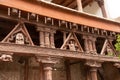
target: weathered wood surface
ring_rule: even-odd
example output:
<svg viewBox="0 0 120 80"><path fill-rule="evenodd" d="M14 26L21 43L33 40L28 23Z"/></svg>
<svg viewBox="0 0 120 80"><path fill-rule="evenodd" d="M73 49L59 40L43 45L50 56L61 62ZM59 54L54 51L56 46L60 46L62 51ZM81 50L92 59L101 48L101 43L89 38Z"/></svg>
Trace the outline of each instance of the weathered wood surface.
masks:
<svg viewBox="0 0 120 80"><path fill-rule="evenodd" d="M21 10L26 11L40 15L47 16L58 19L67 21L80 24L93 27L107 30L118 32L120 32L120 23L116 22L110 20L97 17L84 13L79 12L71 9L66 8L62 6L59 6L55 4L42 2L39 2L39 5L24 1L18 0L14 0L14 3L9 0L1 0L0 3L0 5L8 6L9 7L13 7ZM49 15L48 13L49 11ZM31 7L28 7L29 6ZM57 14L54 14L55 13ZM62 16L59 16L60 15Z"/></svg>
<svg viewBox="0 0 120 80"><path fill-rule="evenodd" d="M59 49L45 48L37 46L20 45L18 44L2 43L0 43L0 52L2 53L3 51L3 53L7 52L5 53L12 52L15 54L21 54L26 55L30 54L29 55L31 54L33 55L46 56L54 56L59 57L70 58L77 59L82 60L80 59L93 60L101 61L116 62L120 62L120 59L117 57L104 56L100 55L102 56L98 55L91 55L85 54L83 51L82 53L74 51L62 50Z"/></svg>

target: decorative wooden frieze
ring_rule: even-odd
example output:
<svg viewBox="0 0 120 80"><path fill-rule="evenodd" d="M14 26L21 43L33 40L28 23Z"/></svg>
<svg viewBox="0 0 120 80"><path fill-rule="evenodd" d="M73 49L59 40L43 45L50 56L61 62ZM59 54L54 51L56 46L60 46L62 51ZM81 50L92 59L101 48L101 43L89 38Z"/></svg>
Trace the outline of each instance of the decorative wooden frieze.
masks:
<svg viewBox="0 0 120 80"><path fill-rule="evenodd" d="M74 51L78 51L83 52L83 50L75 34L76 33L69 33L68 37L66 39L60 49L68 49Z"/></svg>
<svg viewBox="0 0 120 80"><path fill-rule="evenodd" d="M103 47L100 54L103 55L113 56L117 56L117 53L113 45L112 46L112 41L111 41L107 39L106 39L104 43Z"/></svg>
<svg viewBox="0 0 120 80"><path fill-rule="evenodd" d="M30 36L24 24L25 23L18 23L14 28L2 41L3 42L13 43L18 44L25 44L34 45Z"/></svg>

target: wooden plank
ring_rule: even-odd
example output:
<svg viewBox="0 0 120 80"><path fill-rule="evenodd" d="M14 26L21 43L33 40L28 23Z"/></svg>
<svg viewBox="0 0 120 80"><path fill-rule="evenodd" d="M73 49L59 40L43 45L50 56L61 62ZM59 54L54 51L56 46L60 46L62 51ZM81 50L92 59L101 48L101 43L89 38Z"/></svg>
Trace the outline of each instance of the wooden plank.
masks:
<svg viewBox="0 0 120 80"><path fill-rule="evenodd" d="M81 60L81 59L90 60L104 61L111 62L120 62L120 59L117 57L104 56L100 55L94 55L86 54L83 52L84 53L74 51L62 50L59 49L45 48L37 46L20 45L18 44L2 43L0 43L0 52L2 53L6 53L10 52L16 54L16 55L18 54L23 55L21 54L26 55L31 55L29 54L33 55L46 56L54 56L59 57L76 59Z"/></svg>
<svg viewBox="0 0 120 80"><path fill-rule="evenodd" d="M58 19L67 21L80 24L93 27L107 30L118 32L120 32L120 23L116 22L106 19L101 18L91 15L81 12L80 12L73 10L60 6L50 3L40 2L39 5L31 3L26 1L20 0L14 0L14 3L9 0L1 0L0 3L0 5L5 5L5 6L17 8L21 10L30 12L45 16L47 16ZM48 13L49 11L49 15ZM31 7L28 7L29 6ZM57 14L54 14L55 13ZM60 15L62 16L59 16Z"/></svg>

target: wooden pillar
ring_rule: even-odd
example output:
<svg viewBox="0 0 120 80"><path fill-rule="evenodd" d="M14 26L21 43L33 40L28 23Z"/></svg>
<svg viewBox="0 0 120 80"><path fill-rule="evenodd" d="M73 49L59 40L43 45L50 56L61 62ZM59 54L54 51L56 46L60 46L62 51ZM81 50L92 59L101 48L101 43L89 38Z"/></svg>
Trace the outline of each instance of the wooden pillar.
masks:
<svg viewBox="0 0 120 80"><path fill-rule="evenodd" d="M54 36L55 30L51 30L50 34L50 38L51 48L55 48Z"/></svg>
<svg viewBox="0 0 120 80"><path fill-rule="evenodd" d="M29 68L29 60L27 59L25 59L24 72L24 80L28 80Z"/></svg>
<svg viewBox="0 0 120 80"><path fill-rule="evenodd" d="M107 18L107 16L108 18L107 13L105 9L104 0L96 0L98 4L101 9L103 16L103 17Z"/></svg>
<svg viewBox="0 0 120 80"><path fill-rule="evenodd" d="M91 67L90 71L91 77L92 80L98 80L97 75L97 68L95 67Z"/></svg>
<svg viewBox="0 0 120 80"><path fill-rule="evenodd" d="M49 39L50 33L49 32L45 32L45 45L46 47L50 47L50 37Z"/></svg>
<svg viewBox="0 0 120 80"><path fill-rule="evenodd" d="M51 64L46 64L48 63L44 64L44 70L45 80L52 80L52 68Z"/></svg>
<svg viewBox="0 0 120 80"><path fill-rule="evenodd" d="M69 60L66 60L65 62L66 72L66 76L67 80L71 80L71 73L70 64Z"/></svg>
<svg viewBox="0 0 120 80"><path fill-rule="evenodd" d="M39 37L40 47L45 47L45 37L44 28L37 26L37 30L39 33Z"/></svg>
<svg viewBox="0 0 120 80"><path fill-rule="evenodd" d="M39 33L40 38L39 36L40 40L40 46L43 47L45 46L44 41L45 41L44 38L44 33L45 32L41 31Z"/></svg>
<svg viewBox="0 0 120 80"><path fill-rule="evenodd" d="M90 79L87 80L98 80L97 75L97 70L100 66L101 68L101 62L99 62L92 60L87 60L85 64L89 67L90 67L89 70L90 68L89 72L90 70Z"/></svg>
<svg viewBox="0 0 120 80"><path fill-rule="evenodd" d="M96 38L93 36L84 35L83 37L84 41L84 45L86 53L91 53L96 54L96 43L95 45Z"/></svg>
<svg viewBox="0 0 120 80"><path fill-rule="evenodd" d="M43 65L40 61L39 64L40 75L39 79L40 78L39 80L44 80L44 79L43 75L44 77L43 70Z"/></svg>
<svg viewBox="0 0 120 80"><path fill-rule="evenodd" d="M82 12L83 11L82 6L82 0L77 0L77 3L78 11Z"/></svg>
<svg viewBox="0 0 120 80"><path fill-rule="evenodd" d="M47 56L37 56L36 54L37 61L42 63L42 67L40 67L40 76L42 76L42 78L39 79L41 80L52 80L52 69L53 65L59 62L59 58ZM44 73L44 74L43 75L43 73ZM43 77L43 76L44 76L45 77Z"/></svg>

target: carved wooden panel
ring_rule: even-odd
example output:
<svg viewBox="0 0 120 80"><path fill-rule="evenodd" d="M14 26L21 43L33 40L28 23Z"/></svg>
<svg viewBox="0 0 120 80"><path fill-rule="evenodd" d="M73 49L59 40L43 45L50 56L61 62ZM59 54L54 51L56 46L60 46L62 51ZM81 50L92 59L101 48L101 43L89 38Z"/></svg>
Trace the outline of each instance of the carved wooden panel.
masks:
<svg viewBox="0 0 120 80"><path fill-rule="evenodd" d="M20 44L25 44L34 45L30 36L27 30L27 28L26 28L24 23L18 23L14 28L2 41L3 42L13 43Z"/></svg>
<svg viewBox="0 0 120 80"><path fill-rule="evenodd" d="M66 39L61 47L61 49L68 49L72 51L78 51L83 52L83 50L75 34L76 33L69 33L68 37Z"/></svg>

